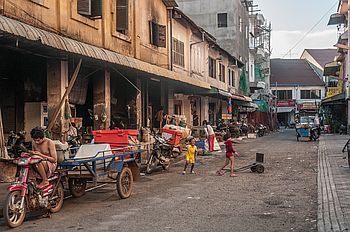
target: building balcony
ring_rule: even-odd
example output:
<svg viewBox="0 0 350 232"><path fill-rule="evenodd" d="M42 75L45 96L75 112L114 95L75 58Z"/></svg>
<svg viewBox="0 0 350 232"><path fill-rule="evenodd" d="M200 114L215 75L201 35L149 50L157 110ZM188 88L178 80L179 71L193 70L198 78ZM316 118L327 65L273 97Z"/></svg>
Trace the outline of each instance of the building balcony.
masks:
<svg viewBox="0 0 350 232"><path fill-rule="evenodd" d="M342 93L342 88L341 86L339 87L327 87L326 97L329 98L327 97L331 97L339 94Z"/></svg>

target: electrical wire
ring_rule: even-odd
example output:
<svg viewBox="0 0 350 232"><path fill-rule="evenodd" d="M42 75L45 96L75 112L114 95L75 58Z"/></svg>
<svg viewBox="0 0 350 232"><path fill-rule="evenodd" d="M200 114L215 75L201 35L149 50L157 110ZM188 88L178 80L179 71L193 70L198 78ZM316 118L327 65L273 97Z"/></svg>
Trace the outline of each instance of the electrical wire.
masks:
<svg viewBox="0 0 350 232"><path fill-rule="evenodd" d="M333 9L339 2L339 0L336 0L336 1L332 6L313 26L309 31L305 33L301 39L291 48L288 51L282 58L284 58L295 48L312 32L321 22Z"/></svg>

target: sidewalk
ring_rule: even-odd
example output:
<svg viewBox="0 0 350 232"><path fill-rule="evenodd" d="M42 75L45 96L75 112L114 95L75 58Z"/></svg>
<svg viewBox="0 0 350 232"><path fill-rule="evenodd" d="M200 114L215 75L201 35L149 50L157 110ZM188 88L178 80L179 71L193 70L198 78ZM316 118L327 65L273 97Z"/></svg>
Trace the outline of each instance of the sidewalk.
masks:
<svg viewBox="0 0 350 232"><path fill-rule="evenodd" d="M348 166L347 159L343 158L348 155L341 152L344 145L349 138L348 136L334 135L325 135L320 138L318 153L318 167L319 171L318 176L318 231L322 232L339 231L346 231L350 230L350 169Z"/></svg>

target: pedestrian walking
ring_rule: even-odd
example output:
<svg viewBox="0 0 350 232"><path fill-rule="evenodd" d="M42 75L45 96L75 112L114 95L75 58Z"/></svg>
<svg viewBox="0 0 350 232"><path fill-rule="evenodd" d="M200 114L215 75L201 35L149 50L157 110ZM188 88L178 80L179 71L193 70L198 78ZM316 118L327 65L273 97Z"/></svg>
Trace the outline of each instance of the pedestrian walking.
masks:
<svg viewBox="0 0 350 232"><path fill-rule="evenodd" d="M235 177L238 175L234 174L234 155L240 156L233 146L233 142L231 137L228 133L224 135L224 141L226 148L226 158L224 166L217 171L216 173L221 176L224 174L223 171L223 170L230 162L230 177Z"/></svg>
<svg viewBox="0 0 350 232"><path fill-rule="evenodd" d="M213 152L214 151L214 147L215 133L213 128L205 119L203 122L204 127L205 126L204 130L205 130L208 141L209 147L209 152Z"/></svg>
<svg viewBox="0 0 350 232"><path fill-rule="evenodd" d="M186 146L187 150L186 155L186 161L183 173L181 174L185 175L188 164L191 164L191 168L190 172L191 174L195 174L194 169L195 161L196 155L197 157L198 150L195 144L195 139L193 138L190 139L190 144Z"/></svg>

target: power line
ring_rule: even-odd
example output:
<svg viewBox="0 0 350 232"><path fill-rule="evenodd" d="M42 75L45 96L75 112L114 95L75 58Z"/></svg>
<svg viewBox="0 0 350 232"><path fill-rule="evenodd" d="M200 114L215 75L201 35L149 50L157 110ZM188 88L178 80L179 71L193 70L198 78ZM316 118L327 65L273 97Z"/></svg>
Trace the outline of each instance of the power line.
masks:
<svg viewBox="0 0 350 232"><path fill-rule="evenodd" d="M322 16L310 30L306 33L304 35L293 47L288 50L288 52L281 58L285 58L288 54L290 54L293 49L295 48L308 36L320 23L329 13L329 12L333 10L333 8L340 2L337 0L336 1L328 11Z"/></svg>

